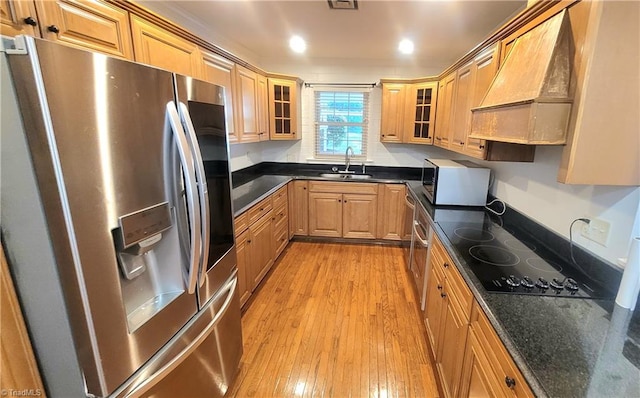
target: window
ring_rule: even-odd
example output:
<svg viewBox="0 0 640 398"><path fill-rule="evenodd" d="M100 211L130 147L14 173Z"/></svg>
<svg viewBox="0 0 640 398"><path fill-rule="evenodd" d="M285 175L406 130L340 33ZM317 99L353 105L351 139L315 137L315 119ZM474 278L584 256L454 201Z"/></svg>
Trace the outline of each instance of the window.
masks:
<svg viewBox="0 0 640 398"><path fill-rule="evenodd" d="M338 158L344 159L345 153L349 145L353 150L353 158L366 159L367 153L367 137L369 98L369 93L361 91L319 91L315 92L315 135L316 139L315 158L326 159Z"/></svg>

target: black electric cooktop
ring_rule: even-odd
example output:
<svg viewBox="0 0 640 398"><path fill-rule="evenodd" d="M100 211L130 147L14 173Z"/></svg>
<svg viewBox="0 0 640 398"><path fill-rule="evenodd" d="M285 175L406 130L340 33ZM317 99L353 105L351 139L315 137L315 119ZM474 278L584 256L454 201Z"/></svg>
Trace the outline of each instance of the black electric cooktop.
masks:
<svg viewBox="0 0 640 398"><path fill-rule="evenodd" d="M502 293L587 298L611 298L612 294L579 270L578 266L574 265L570 259L562 259L525 233L509 227L502 227L486 216L482 223L468 222L438 222L455 249L468 265L487 291Z"/></svg>

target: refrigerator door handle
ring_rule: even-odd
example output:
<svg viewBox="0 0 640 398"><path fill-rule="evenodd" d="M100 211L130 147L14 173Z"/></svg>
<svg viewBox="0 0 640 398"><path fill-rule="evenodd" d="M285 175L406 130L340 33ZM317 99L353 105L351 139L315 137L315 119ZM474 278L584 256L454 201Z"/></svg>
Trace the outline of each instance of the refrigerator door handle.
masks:
<svg viewBox="0 0 640 398"><path fill-rule="evenodd" d="M177 109L173 101L167 104L166 111L166 115L169 125L173 132L180 159L184 172L184 179L189 218L189 222L191 227L190 239L189 268L187 279L188 287L188 293L193 294L196 288L201 249L201 224L200 207L196 202L198 201L196 180L195 176L194 163L188 143L178 115Z"/></svg>
<svg viewBox="0 0 640 398"><path fill-rule="evenodd" d="M196 133L187 106L181 102L179 104L179 113L187 134L186 134L189 145L195 161L195 169L198 186L199 197L202 235L202 249L199 282L199 287L204 284L207 269L209 253L210 235L209 201L208 190L203 162L197 139Z"/></svg>
<svg viewBox="0 0 640 398"><path fill-rule="evenodd" d="M238 278L236 272L234 275L221 290L219 294L226 292L226 298L220 309L206 327L178 354L163 366L151 375L146 378L125 395L126 398L140 397L152 387L158 383L166 376L183 362L192 352L196 350L211 333L225 314L229 308L233 298L236 293Z"/></svg>

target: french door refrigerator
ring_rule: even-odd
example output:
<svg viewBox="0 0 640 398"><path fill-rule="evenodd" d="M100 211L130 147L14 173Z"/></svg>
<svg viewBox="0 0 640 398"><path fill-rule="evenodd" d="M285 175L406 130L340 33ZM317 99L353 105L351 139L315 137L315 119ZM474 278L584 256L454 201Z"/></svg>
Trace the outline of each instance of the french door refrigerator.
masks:
<svg viewBox="0 0 640 398"><path fill-rule="evenodd" d="M15 39L3 38L0 221L3 241L47 391L53 397L93 396L222 397L236 375L242 351L242 342L232 215L230 176L222 88L166 71L21 35Z"/></svg>

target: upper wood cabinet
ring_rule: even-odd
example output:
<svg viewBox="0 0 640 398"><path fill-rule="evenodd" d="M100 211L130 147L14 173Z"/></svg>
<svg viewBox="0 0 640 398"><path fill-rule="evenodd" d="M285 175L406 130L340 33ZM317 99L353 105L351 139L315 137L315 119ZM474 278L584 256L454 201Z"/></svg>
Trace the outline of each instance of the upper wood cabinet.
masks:
<svg viewBox="0 0 640 398"><path fill-rule="evenodd" d="M438 82L426 82L411 84L407 91L408 96L406 100L407 115L405 121L405 141L409 143L422 144L433 144L435 128L436 102L438 86Z"/></svg>
<svg viewBox="0 0 640 398"><path fill-rule="evenodd" d="M449 149L450 138L452 129L452 118L454 105L456 78L456 72L454 71L439 82L436 115L435 136L434 145Z"/></svg>
<svg viewBox="0 0 640 398"><path fill-rule="evenodd" d="M260 74L257 74L257 102L258 106L257 111L257 123L260 141L264 141L269 139L269 94L268 79L264 76Z"/></svg>
<svg viewBox="0 0 640 398"><path fill-rule="evenodd" d="M183 39L135 15L131 15L131 25L134 48L135 60L139 62L154 66L188 76L199 78L201 77L202 57L198 46L193 43Z"/></svg>
<svg viewBox="0 0 640 398"><path fill-rule="evenodd" d="M235 126L235 116L234 112L236 108L234 102L236 83L235 77L236 71L236 67L233 62L204 50L202 50L203 75L203 79L214 84L224 87L225 91L225 119L227 132L229 139L229 143L237 142L237 136Z"/></svg>
<svg viewBox="0 0 640 398"><path fill-rule="evenodd" d="M475 72L474 74L473 61L458 69L456 79L455 95L454 96L450 133L450 149L462 152L464 148L470 125L472 93L473 95Z"/></svg>
<svg viewBox="0 0 640 398"><path fill-rule="evenodd" d="M2 0L0 3L0 34L8 36L14 36L22 34L32 36L39 35L38 23L39 23L35 8L35 4L31 1Z"/></svg>
<svg viewBox="0 0 640 398"><path fill-rule="evenodd" d="M35 2L37 9L42 37L46 39L89 50L133 60L132 40L129 26L129 17L128 12L106 2L94 0L46 0Z"/></svg>
<svg viewBox="0 0 640 398"><path fill-rule="evenodd" d="M270 139L269 138L266 130L261 132L261 125L260 120L263 114L266 103L261 102L259 95L259 87L260 74L237 64L236 85L236 103L237 107L236 112L236 133L239 142L256 142Z"/></svg>
<svg viewBox="0 0 640 398"><path fill-rule="evenodd" d="M386 83L382 82L382 98L381 121L380 142L397 143L403 142L404 130L404 120L406 112L405 107L407 89L408 85L403 83Z"/></svg>
<svg viewBox="0 0 640 398"><path fill-rule="evenodd" d="M268 83L269 119L269 136L271 140L294 140L299 139L301 135L298 131L298 84L296 80L269 78Z"/></svg>

